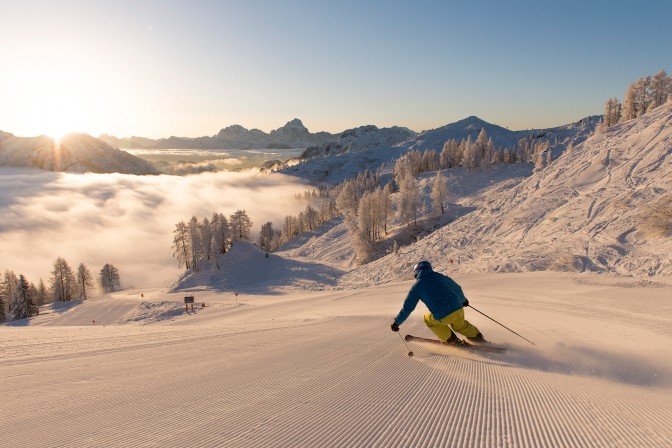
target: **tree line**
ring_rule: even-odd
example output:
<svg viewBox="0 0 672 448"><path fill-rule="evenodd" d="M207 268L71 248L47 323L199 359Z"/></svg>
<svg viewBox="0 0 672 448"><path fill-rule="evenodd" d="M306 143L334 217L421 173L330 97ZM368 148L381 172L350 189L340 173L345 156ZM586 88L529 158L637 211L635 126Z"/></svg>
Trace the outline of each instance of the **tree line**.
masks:
<svg viewBox="0 0 672 448"><path fill-rule="evenodd" d="M672 97L672 77L668 76L664 69L652 76L643 77L629 85L624 95L623 104L616 98L611 98L605 104L604 116L601 127L602 130L623 122L639 117L652 110L668 102Z"/></svg>
<svg viewBox="0 0 672 448"><path fill-rule="evenodd" d="M30 281L22 274L17 275L9 269L5 271L0 283L0 322L24 319L39 314L39 306L54 302L67 302L80 299L86 300L94 287L94 278L90 271L84 264L80 263L76 270L72 269L64 258L58 257L53 265L48 285L41 279L37 285ZM120 277L118 269L110 264L105 264L99 273L98 280L100 288L106 293L120 290Z"/></svg>
<svg viewBox="0 0 672 448"><path fill-rule="evenodd" d="M251 234L253 222L245 210L238 210L227 217L226 214L214 212L210 218L206 217L199 220L195 215L187 222L181 221L175 225L172 245L173 257L177 259L179 267L183 267L187 270L196 270L203 266L214 264L219 269L219 257L225 254L238 241L252 241ZM315 229L320 225L338 215L334 200L329 198L329 190L325 187L320 187L319 192L307 192L296 198L311 201L298 215L286 215L283 221L283 228L278 230L270 220L262 224L256 244L265 252L273 252L291 239L304 233Z"/></svg>

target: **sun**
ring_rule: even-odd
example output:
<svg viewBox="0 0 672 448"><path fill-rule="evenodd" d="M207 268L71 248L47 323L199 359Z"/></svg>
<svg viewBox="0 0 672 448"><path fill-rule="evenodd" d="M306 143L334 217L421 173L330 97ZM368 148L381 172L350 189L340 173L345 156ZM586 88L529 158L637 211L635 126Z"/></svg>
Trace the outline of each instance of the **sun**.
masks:
<svg viewBox="0 0 672 448"><path fill-rule="evenodd" d="M82 110L74 104L61 100L42 104L40 111L34 114L34 120L31 126L35 130L37 134L45 135L59 141L66 135L71 133L80 132L87 133L87 118L84 110Z"/></svg>
<svg viewBox="0 0 672 448"><path fill-rule="evenodd" d="M14 95L11 102L15 120L19 125L17 129L10 131L26 137L44 135L57 139L74 132L90 133L93 124L100 109L100 103L105 101L89 87L90 80L72 71L59 70L54 66L54 70L44 71L27 74L22 80L15 83L13 91Z"/></svg>

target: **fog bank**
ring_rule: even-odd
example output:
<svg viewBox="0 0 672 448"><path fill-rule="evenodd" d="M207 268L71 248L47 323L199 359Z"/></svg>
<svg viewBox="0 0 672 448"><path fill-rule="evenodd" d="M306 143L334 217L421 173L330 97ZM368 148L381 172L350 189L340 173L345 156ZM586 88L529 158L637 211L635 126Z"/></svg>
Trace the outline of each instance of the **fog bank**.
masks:
<svg viewBox="0 0 672 448"><path fill-rule="evenodd" d="M295 199L295 195L311 188L289 176L223 172L202 174L184 177L174 176L137 176L117 174L78 174L45 172L37 170L0 168L0 270L10 269L37 284L41 277L47 283L54 260L61 255L73 269L82 261L96 277L104 263L110 263L119 268L123 286L167 287L181 274L171 253L172 233L176 223L197 216L199 220L216 212L227 215L244 208L253 221L253 233L257 234L261 224L271 220L278 227L286 214L296 214L306 206L305 202Z"/></svg>

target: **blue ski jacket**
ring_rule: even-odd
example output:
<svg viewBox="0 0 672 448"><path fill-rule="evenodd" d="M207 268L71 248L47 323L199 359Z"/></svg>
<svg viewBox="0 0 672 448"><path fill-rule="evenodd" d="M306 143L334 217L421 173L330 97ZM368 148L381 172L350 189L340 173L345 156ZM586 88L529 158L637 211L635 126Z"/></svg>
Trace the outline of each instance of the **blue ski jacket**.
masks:
<svg viewBox="0 0 672 448"><path fill-rule="evenodd" d="M403 323L415 309L420 299L425 304L436 320L439 320L464 307L462 304L466 299L460 286L448 276L442 274L429 269L423 269L417 275L416 282L411 288L405 300L401 310L394 320L399 326Z"/></svg>

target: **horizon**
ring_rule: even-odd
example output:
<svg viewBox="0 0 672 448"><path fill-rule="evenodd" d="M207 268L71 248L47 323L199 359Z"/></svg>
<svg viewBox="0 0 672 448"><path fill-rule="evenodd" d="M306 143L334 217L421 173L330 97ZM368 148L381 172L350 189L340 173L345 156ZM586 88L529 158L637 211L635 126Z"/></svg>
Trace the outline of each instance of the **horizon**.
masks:
<svg viewBox="0 0 672 448"><path fill-rule="evenodd" d="M669 59L659 50L672 44L666 25L672 4L651 0L633 5L576 1L542 5L525 0L501 4L484 1L462 3L430 1L412 5L401 2L341 2L337 5L317 5L303 0L280 4L266 1L189 2L80 2L73 0L56 3L37 0L11 4L0 18L0 40L6 68L0 75L0 129L18 136L47 135L56 138L68 133L106 134L124 138L132 135L151 138L207 136L233 124L269 132L284 125L290 117L300 117L309 131L337 133L362 125L403 126L418 132L437 128L472 115L511 130L548 128L571 123L588 116L601 114L607 99L622 96L630 82L669 68ZM647 33L623 34L629 23L647 23Z"/></svg>

